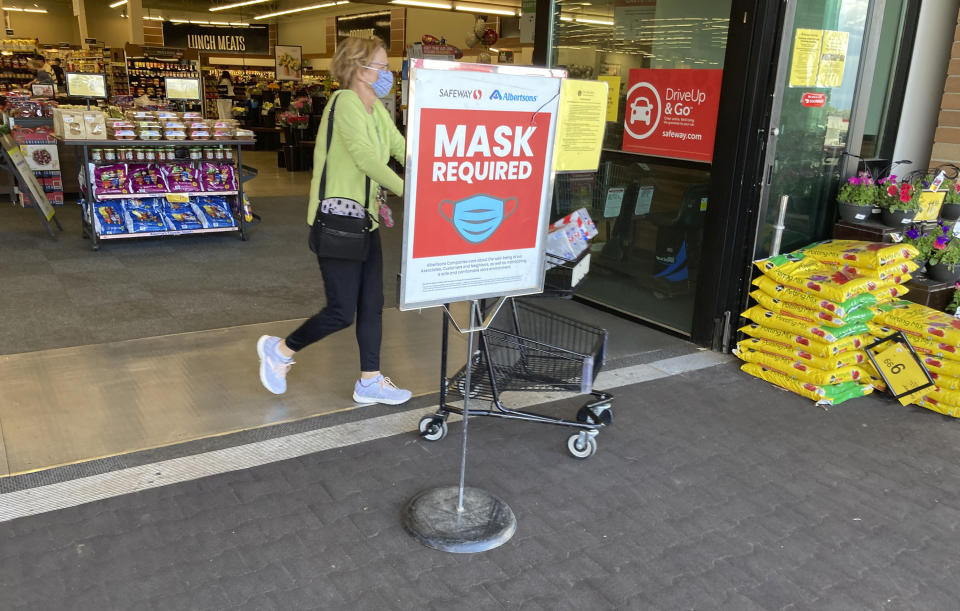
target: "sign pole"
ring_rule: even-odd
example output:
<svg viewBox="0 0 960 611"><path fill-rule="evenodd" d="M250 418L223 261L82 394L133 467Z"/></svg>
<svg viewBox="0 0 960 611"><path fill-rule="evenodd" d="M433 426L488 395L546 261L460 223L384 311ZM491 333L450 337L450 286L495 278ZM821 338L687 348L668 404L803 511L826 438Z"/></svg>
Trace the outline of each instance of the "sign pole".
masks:
<svg viewBox="0 0 960 611"><path fill-rule="evenodd" d="M469 332L468 336L467 367L465 371L465 378L464 382L466 391L464 395L462 443L457 512L460 513L464 512L463 501L468 435L469 405L470 397L473 351L474 353L474 332ZM478 300L472 300L470 310L470 326L473 327L474 321L480 321L478 309Z"/></svg>

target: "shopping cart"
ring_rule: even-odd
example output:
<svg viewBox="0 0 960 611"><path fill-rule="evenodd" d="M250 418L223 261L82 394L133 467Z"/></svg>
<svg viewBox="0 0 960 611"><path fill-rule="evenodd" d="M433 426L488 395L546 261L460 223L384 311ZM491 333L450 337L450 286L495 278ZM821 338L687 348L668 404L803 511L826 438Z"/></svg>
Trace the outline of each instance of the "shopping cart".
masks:
<svg viewBox="0 0 960 611"><path fill-rule="evenodd" d="M479 349L472 355L470 362L448 379L446 362L450 322L444 317L442 338L441 391L439 408L435 414L423 417L419 424L420 434L427 440L438 441L447 435L447 417L452 413L463 415L463 409L450 406L447 401L450 395L464 397L467 366L471 367L470 403L476 399L491 401L491 408L484 410L469 409L469 416L489 416L557 425L578 429L568 439L567 448L574 457L584 459L596 454L598 430L612 421L612 395L594 389L593 384L605 360L607 332L527 302L508 298L487 329L479 331ZM560 390L592 395L592 399L580 408L574 421L505 407L501 401L501 393L509 391L554 391ZM481 305L482 317L487 315L485 305Z"/></svg>

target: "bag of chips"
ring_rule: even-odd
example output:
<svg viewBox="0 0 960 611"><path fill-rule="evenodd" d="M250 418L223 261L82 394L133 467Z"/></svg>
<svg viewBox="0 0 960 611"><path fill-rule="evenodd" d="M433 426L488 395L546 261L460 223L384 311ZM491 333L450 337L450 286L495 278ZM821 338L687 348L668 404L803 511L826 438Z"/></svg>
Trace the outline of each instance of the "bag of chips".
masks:
<svg viewBox="0 0 960 611"><path fill-rule="evenodd" d="M126 220L131 232L135 233L148 232L159 232L166 231L166 226L161 216L161 209L158 201L152 197L145 199L132 199L127 201L125 206L126 212Z"/></svg>
<svg viewBox="0 0 960 611"><path fill-rule="evenodd" d="M128 172L126 164L116 164L96 166L90 164L94 178L94 193L98 196L107 195L126 194L130 193L128 182Z"/></svg>
<svg viewBox="0 0 960 611"><path fill-rule="evenodd" d="M863 350L849 350L835 355L825 356L816 355L795 345L788 345L773 341L754 338L747 338L737 343L738 350L753 350L789 358L795 361L805 363L813 367L825 370L832 370L850 366L861 366L870 362Z"/></svg>
<svg viewBox="0 0 960 611"><path fill-rule="evenodd" d="M233 191L237 190L237 184L233 166L228 164L205 163L201 166L201 180L203 191L208 192L214 192Z"/></svg>
<svg viewBox="0 0 960 611"><path fill-rule="evenodd" d="M960 320L952 316L926 306L902 300L877 306L877 315L874 319L883 325L921 336L932 342L943 343L953 346L960 347Z"/></svg>
<svg viewBox="0 0 960 611"><path fill-rule="evenodd" d="M804 350L815 356L822 357L828 357L840 354L850 350L858 350L864 346L864 338L870 336L857 336L847 337L830 344L813 341L806 337L785 331L768 327L754 323L739 328L738 330L752 337L780 343Z"/></svg>
<svg viewBox="0 0 960 611"><path fill-rule="evenodd" d="M800 395L816 401L822 405L837 405L847 400L871 394L873 390L872 385L849 382L833 385L818 385L793 379L781 373L766 368L756 363L746 363L741 366L741 370L748 374Z"/></svg>
<svg viewBox="0 0 960 611"><path fill-rule="evenodd" d="M900 244L878 243L850 240L831 239L802 248L798 252L806 256L828 265L839 266L852 266L866 270L876 270L915 259L919 255L919 251L913 246L908 244Z"/></svg>
<svg viewBox="0 0 960 611"><path fill-rule="evenodd" d="M779 372L793 379L812 383L816 385L833 385L850 381L867 382L869 377L864 370L854 365L830 370L826 370L814 367L808 363L800 362L792 358L749 349L738 349L733 353L739 358L744 361L761 365L768 369Z"/></svg>
<svg viewBox="0 0 960 611"><path fill-rule="evenodd" d="M754 290L750 294L759 304L770 311L799 319L814 324L820 324L832 327L841 327L849 323L860 322L865 322L873 318L874 312L868 308L860 308L848 314L846 318L842 318L821 310L813 310L772 297L760 290Z"/></svg>
<svg viewBox="0 0 960 611"><path fill-rule="evenodd" d="M828 266L812 259L798 258L791 254L778 256L756 261L755 265L766 275L780 284L813 294L836 303L843 303L861 294L872 293L876 296L879 292L887 291L895 285L903 284L911 279L909 274L892 276L882 280L872 277L866 277L850 272Z"/></svg>
<svg viewBox="0 0 960 611"><path fill-rule="evenodd" d="M200 179L198 170L189 164L179 163L174 163L170 164L165 164L161 166L165 183L169 192L182 193L195 193L201 191Z"/></svg>
<svg viewBox="0 0 960 611"><path fill-rule="evenodd" d="M198 218L205 228L219 228L236 226L236 222L232 214L230 204L224 197L219 197L203 196L190 201Z"/></svg>
<svg viewBox="0 0 960 611"><path fill-rule="evenodd" d="M97 202L94 206L94 219L96 231L98 235L111 235L127 233L128 232L125 220L125 210L123 200L109 200L111 201Z"/></svg>
<svg viewBox="0 0 960 611"><path fill-rule="evenodd" d="M128 167L128 187L131 193L163 193L168 191L167 186L160 169L156 164L130 164Z"/></svg>
<svg viewBox="0 0 960 611"><path fill-rule="evenodd" d="M167 225L171 230L178 231L201 229L203 225L197 216L192 204L186 203L163 201L163 214Z"/></svg>
<svg viewBox="0 0 960 611"><path fill-rule="evenodd" d="M847 324L841 327L824 327L809 323L799 319L775 313L758 306L753 306L741 314L756 323L806 337L816 342L830 344L846 337L861 335L868 333L868 329L864 323L855 323Z"/></svg>

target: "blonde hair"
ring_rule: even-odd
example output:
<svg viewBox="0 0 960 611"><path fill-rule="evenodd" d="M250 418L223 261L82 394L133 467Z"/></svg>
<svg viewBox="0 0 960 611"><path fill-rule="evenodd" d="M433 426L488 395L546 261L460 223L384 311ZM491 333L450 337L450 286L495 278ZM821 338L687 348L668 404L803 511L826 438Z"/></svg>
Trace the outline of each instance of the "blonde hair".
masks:
<svg viewBox="0 0 960 611"><path fill-rule="evenodd" d="M338 43L332 62L331 71L333 78L340 82L341 87L346 88L350 86L358 70L367 65L378 49L386 49L383 41L378 38L364 39L353 37L347 37Z"/></svg>

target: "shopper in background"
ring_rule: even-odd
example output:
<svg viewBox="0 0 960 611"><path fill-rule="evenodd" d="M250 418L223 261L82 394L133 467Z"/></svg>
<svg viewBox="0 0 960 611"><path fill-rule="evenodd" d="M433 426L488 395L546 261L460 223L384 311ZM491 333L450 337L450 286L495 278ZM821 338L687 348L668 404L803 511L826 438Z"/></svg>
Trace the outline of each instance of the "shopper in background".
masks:
<svg viewBox="0 0 960 611"><path fill-rule="evenodd" d="M47 85L54 85L55 83L52 72L45 70L45 62L43 58L35 58L30 59L28 63L30 69L34 71L36 76L35 76L34 80L27 84L27 87L34 84Z"/></svg>
<svg viewBox="0 0 960 611"><path fill-rule="evenodd" d="M53 58L50 63L50 67L56 81L57 87L62 88L65 83L65 74L63 69L61 66L61 60L58 58Z"/></svg>
<svg viewBox="0 0 960 611"><path fill-rule="evenodd" d="M218 118L221 120L232 119L232 112L234 91L233 82L228 71L223 71L217 86L218 99L217 102Z"/></svg>
<svg viewBox="0 0 960 611"><path fill-rule="evenodd" d="M399 161L404 159L405 141L379 99L392 90L393 80L383 43L378 39L348 38L338 44L333 60L332 75L346 87L333 95L324 111L316 138L313 173L308 201L307 225L313 225L321 200L330 197L348 198L364 204L373 219L369 255L365 261L319 258L326 295L326 307L304 323L286 338L263 336L258 342L261 382L272 393L281 394L286 390L286 376L295 353L326 336L350 326L356 313L356 335L360 352L360 379L355 382L353 400L363 403L401 404L410 399L411 392L397 387L379 371L383 304L383 268L381 242L377 219L381 185L399 196L403 190L403 180L387 166L391 156ZM326 138L329 115L335 102L333 134L328 153ZM325 193L318 193L323 165L327 164ZM372 183L368 194L366 186L368 176Z"/></svg>

